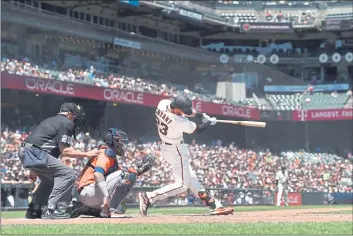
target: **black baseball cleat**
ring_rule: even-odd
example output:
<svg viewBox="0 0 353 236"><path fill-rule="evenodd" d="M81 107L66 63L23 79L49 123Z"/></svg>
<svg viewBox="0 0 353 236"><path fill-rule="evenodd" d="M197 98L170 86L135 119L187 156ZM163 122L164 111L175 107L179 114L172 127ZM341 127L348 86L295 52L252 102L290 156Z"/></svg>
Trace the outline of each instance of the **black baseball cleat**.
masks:
<svg viewBox="0 0 353 236"><path fill-rule="evenodd" d="M56 209L57 210L48 209L50 208L45 208L42 213L41 219L67 219L71 218L71 216L69 212Z"/></svg>
<svg viewBox="0 0 353 236"><path fill-rule="evenodd" d="M35 209L34 210L34 205L32 202L30 205L29 203L29 208L28 208L26 213L25 218L30 219L40 219L42 214L42 211L39 207L39 210Z"/></svg>
<svg viewBox="0 0 353 236"><path fill-rule="evenodd" d="M71 214L71 218L76 218L85 213L86 213L87 209L88 208L81 203L82 202L78 202L74 204L72 208Z"/></svg>
<svg viewBox="0 0 353 236"><path fill-rule="evenodd" d="M146 193L144 191L143 193L139 193L138 195L139 199L140 211L143 216L147 216L147 212L148 208L152 205L151 204L148 198Z"/></svg>

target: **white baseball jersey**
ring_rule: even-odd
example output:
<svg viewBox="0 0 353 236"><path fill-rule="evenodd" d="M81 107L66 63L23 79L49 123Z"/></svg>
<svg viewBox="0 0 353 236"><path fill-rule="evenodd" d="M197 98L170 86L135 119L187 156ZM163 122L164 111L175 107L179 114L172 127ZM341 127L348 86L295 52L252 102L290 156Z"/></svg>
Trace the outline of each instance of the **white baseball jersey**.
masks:
<svg viewBox="0 0 353 236"><path fill-rule="evenodd" d="M168 99L165 99L160 101L155 112L156 116L157 127L159 135L162 141L172 144L180 144L183 140L183 133L187 133L190 134L194 132L197 127L197 125L183 116L179 116L170 112L170 105L172 101Z"/></svg>
<svg viewBox="0 0 353 236"><path fill-rule="evenodd" d="M281 184L285 184L287 182L288 178L288 172L286 169L284 172L284 175L282 171L278 171L276 175L276 180L278 180L278 183Z"/></svg>

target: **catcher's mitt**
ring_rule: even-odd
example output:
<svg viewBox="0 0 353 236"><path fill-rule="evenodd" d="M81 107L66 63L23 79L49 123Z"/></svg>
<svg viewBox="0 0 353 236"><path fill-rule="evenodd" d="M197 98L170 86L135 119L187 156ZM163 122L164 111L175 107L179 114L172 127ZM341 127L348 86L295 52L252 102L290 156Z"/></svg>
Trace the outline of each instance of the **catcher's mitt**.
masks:
<svg viewBox="0 0 353 236"><path fill-rule="evenodd" d="M146 154L138 164L136 165L137 167L136 171L138 176L139 176L148 171L151 169L155 162L155 157L154 155L150 153L151 154Z"/></svg>

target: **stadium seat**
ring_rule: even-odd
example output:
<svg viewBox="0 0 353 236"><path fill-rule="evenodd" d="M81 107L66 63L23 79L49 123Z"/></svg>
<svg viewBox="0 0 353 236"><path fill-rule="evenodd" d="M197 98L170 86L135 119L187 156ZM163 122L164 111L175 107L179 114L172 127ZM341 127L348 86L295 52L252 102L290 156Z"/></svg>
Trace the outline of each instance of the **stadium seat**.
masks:
<svg viewBox="0 0 353 236"><path fill-rule="evenodd" d="M298 94L299 95L289 95L267 94L266 99L273 108L273 109L284 110L291 110L300 109L301 105L303 105L303 109L326 109L343 108L348 101L350 97L346 94L338 94L335 96L330 95L332 94L315 93L312 95L306 95L302 96ZM310 102L306 102L306 98L310 98Z"/></svg>

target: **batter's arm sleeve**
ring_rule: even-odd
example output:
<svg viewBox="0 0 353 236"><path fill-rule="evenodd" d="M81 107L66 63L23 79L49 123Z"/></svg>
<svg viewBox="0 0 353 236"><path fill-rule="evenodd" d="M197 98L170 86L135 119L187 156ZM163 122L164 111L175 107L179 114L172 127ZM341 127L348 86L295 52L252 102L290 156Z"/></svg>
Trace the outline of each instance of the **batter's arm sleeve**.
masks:
<svg viewBox="0 0 353 236"><path fill-rule="evenodd" d="M198 126L197 127L195 131L200 132L204 131L204 130L210 126L212 122L211 121L207 121L203 123L202 123Z"/></svg>

